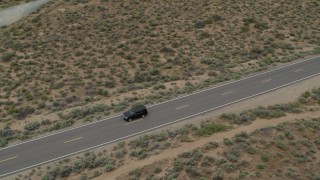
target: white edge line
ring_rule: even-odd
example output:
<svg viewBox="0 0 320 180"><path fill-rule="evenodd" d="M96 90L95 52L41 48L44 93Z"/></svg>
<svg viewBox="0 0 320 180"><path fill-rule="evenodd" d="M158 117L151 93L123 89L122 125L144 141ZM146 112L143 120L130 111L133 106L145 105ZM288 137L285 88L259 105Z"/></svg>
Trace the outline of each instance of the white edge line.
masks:
<svg viewBox="0 0 320 180"><path fill-rule="evenodd" d="M196 116L224 107L244 100L270 92L295 83L320 75L320 73L319 73L312 75L295 81L276 87L247 97L228 103L220 106L203 111L186 117L170 122L151 128L142 131L123 137L107 142L91 147L75 152L65 155L49 160L40 163L27 167L17 170L1 175L0 176L1 177L2 177L19 172L25 170L41 165L73 155L96 148L109 144L138 135L149 131L163 127L180 121Z"/></svg>
<svg viewBox="0 0 320 180"><path fill-rule="evenodd" d="M203 92L218 88L224 86L237 82L251 78L264 74L275 71L281 69L291 66L301 63L318 58L320 57L320 55L318 56L317 56L300 61L293 63L280 67L267 71L263 72L250 76L234 81L229 81L231 82L226 83L216 86L211 87L207 89L200 90L193 93L178 97L156 104L145 106L148 108L173 101L179 99L193 95ZM120 116L121 116L121 114L117 114L119 115L112 116L105 119L100 120L92 122L92 123L85 124L73 127L73 128L63 130L52 133L50 133L46 135L37 137L37 138L22 142L5 147L0 149L0 151L16 146L27 143L44 138L58 134L68 131L80 128L86 126L101 122L107 120Z"/></svg>

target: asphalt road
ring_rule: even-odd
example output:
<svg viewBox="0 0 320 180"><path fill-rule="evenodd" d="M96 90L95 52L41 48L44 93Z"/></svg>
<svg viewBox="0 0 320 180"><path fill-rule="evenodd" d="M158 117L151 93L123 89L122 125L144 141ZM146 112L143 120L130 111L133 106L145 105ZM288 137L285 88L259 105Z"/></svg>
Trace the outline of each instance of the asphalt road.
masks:
<svg viewBox="0 0 320 180"><path fill-rule="evenodd" d="M74 154L88 150L148 131L174 123L213 110L238 102L245 99L251 98L312 77L320 75L320 56L312 59L307 60L246 78L220 86L209 89L169 101L149 107L149 116L129 123L123 120L121 116L118 116L63 132L30 141L6 148L0 150L0 177L2 177L55 160Z"/></svg>
<svg viewBox="0 0 320 180"><path fill-rule="evenodd" d="M18 5L4 9L0 9L0 28L6 26L8 26L18 21L24 17L37 10L43 6L44 5L51 1L52 0L36 0L28 3L24 3L20 5Z"/></svg>

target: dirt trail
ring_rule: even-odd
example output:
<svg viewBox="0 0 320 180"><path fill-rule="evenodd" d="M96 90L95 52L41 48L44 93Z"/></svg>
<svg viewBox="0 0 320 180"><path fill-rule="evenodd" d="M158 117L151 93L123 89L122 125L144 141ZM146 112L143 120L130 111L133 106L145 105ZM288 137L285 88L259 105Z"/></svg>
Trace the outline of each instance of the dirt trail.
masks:
<svg viewBox="0 0 320 180"><path fill-rule="evenodd" d="M52 0L38 0L19 5L14 6L9 8L3 9L0 10L0 28L6 26L8 26L14 23L33 12L37 10L41 7L47 3L51 1Z"/></svg>
<svg viewBox="0 0 320 180"><path fill-rule="evenodd" d="M303 118L315 118L320 116L320 111L312 112L304 113L296 115L297 114L291 114L285 117L269 120L257 120L252 123L253 124L241 126L233 129L229 131L215 134L209 137L202 138L194 142L184 144L179 147L173 149L169 149L162 152L159 155L153 156L147 159L139 161L131 161L127 163L123 166L116 170L106 174L104 174L96 178L97 180L114 179L120 176L137 168L142 167L146 165L151 164L156 161L159 161L165 159L172 159L182 152L189 151L195 149L196 147L200 147L207 143L211 141L216 141L218 142L223 140L223 138L231 138L243 131L250 133L258 129L263 128L270 126L275 126L281 123L292 121ZM72 180L78 179L78 177L73 177Z"/></svg>

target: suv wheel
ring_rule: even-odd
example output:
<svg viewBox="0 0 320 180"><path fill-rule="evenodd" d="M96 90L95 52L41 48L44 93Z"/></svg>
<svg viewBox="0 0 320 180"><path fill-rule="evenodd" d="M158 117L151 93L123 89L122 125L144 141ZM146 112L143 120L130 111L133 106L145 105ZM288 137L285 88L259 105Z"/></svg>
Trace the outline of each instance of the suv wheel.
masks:
<svg viewBox="0 0 320 180"><path fill-rule="evenodd" d="M142 117L143 119L145 116L145 114L143 114Z"/></svg>
<svg viewBox="0 0 320 180"><path fill-rule="evenodd" d="M128 121L131 122L132 120L132 118L129 118Z"/></svg>

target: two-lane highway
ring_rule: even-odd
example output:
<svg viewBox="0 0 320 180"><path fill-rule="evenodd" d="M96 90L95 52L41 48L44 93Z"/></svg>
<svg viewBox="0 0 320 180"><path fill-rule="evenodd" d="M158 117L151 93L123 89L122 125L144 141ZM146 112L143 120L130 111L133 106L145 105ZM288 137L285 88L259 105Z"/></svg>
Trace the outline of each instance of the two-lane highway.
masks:
<svg viewBox="0 0 320 180"><path fill-rule="evenodd" d="M101 121L86 125L45 137L32 140L0 150L0 177L15 173L30 168L77 153L89 150L94 148L149 131L192 117L250 98L257 96L312 77L320 75L320 56L283 67L246 78L220 86L208 89L189 95L175 99L149 107L149 116L129 123L122 120L121 116L114 117Z"/></svg>

